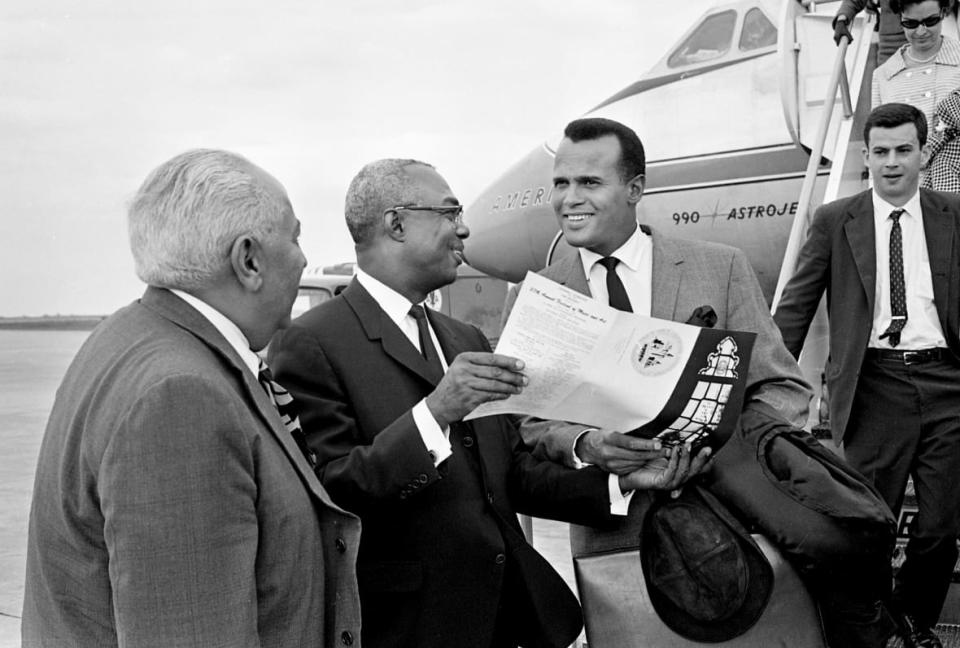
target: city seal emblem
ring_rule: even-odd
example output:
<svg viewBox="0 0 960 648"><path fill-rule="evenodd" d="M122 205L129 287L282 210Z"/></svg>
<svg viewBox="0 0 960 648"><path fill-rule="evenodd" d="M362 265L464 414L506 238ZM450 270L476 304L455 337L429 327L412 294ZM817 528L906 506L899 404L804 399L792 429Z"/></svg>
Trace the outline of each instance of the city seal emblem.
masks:
<svg viewBox="0 0 960 648"><path fill-rule="evenodd" d="M678 363L682 353L681 339L676 333L668 329L659 329L651 332L642 337L633 349L632 362L634 369L643 376L656 376L668 372Z"/></svg>

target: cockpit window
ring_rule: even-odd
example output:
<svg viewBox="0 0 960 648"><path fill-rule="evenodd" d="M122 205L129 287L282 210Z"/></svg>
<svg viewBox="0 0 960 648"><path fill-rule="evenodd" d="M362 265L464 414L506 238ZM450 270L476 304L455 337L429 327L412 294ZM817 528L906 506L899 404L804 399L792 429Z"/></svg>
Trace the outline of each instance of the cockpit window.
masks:
<svg viewBox="0 0 960 648"><path fill-rule="evenodd" d="M775 45L777 41L777 31L775 27L759 8L752 8L746 13L739 43L739 50L747 51Z"/></svg>
<svg viewBox="0 0 960 648"><path fill-rule="evenodd" d="M721 57L731 48L737 13L733 10L728 10L708 16L700 25L674 52L667 61L668 67L678 67L702 62Z"/></svg>

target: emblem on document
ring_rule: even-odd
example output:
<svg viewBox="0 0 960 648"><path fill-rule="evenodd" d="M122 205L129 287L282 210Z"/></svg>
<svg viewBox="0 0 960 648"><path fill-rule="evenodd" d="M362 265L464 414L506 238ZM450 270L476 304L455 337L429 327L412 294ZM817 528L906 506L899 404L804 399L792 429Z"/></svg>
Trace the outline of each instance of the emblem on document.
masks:
<svg viewBox="0 0 960 648"><path fill-rule="evenodd" d="M669 329L661 329L649 333L640 340L634 348L632 359L633 366L642 376L655 376L667 372L676 365L682 352L681 341L678 335Z"/></svg>
<svg viewBox="0 0 960 648"><path fill-rule="evenodd" d="M688 401L680 417L675 420L658 436L684 442L691 441L707 436L711 431L720 425L724 410L733 390L733 383L729 381L739 378L736 369L740 361L737 344L733 338L728 336L723 338L716 346L716 350L708 355L706 366L697 371L698 378Z"/></svg>
<svg viewBox="0 0 960 648"><path fill-rule="evenodd" d="M708 355L707 366L699 370L699 375L711 376L723 378L737 379L738 375L736 369L741 359L737 354L738 348L734 339L730 337L725 337L717 344L716 351Z"/></svg>

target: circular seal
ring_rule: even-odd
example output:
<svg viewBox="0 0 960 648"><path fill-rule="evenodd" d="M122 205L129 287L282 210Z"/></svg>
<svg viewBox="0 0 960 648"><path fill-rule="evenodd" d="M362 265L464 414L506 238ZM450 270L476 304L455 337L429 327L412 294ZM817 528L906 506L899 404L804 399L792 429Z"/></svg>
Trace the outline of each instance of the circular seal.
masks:
<svg viewBox="0 0 960 648"><path fill-rule="evenodd" d="M679 361L682 354L682 345L680 337L673 331L669 329L659 329L646 334L634 347L631 358L634 369L643 376L653 376L660 375L672 369Z"/></svg>

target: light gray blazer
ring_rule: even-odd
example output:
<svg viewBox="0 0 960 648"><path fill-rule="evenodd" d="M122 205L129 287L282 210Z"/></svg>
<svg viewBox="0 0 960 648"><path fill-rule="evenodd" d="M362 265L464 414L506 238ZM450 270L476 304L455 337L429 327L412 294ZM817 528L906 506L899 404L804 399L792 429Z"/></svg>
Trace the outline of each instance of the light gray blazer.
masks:
<svg viewBox="0 0 960 648"><path fill-rule="evenodd" d="M653 247L651 316L685 323L696 307L711 305L718 316L716 327L757 333L748 375L746 407L752 402L763 402L781 414L785 420L801 427L806 423L811 390L803 378L796 362L784 345L779 331L774 323L758 282L744 254L736 248L714 243L665 237L645 226L640 227L651 235ZM572 446L586 425L528 418L520 425L524 440L538 452L567 465L573 465ZM579 254L572 254L557 261L541 271L541 275L586 295L590 292ZM518 284L507 294L503 317L505 323L519 290Z"/></svg>

